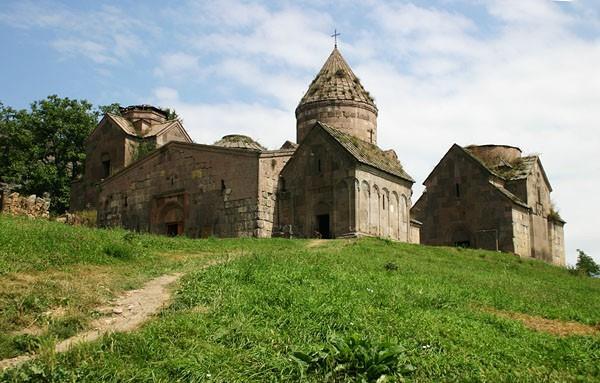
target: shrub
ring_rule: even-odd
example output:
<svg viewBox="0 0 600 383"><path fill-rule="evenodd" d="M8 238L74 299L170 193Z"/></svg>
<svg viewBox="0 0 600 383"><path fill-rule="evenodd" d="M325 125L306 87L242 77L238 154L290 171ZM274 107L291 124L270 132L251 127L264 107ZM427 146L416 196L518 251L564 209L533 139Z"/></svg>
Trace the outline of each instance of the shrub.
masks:
<svg viewBox="0 0 600 383"><path fill-rule="evenodd" d="M578 259L576 264L575 269L577 273L583 275L592 276L600 274L600 266L595 262L591 256L587 255L583 250L577 249L578 255Z"/></svg>
<svg viewBox="0 0 600 383"><path fill-rule="evenodd" d="M113 242L104 246L103 251L106 255L116 258L121 259L128 259L133 257L134 253L133 248L129 245L117 242Z"/></svg>
<svg viewBox="0 0 600 383"><path fill-rule="evenodd" d="M384 265L385 270L390 271L394 271L398 270L398 265L392 262L389 262Z"/></svg>
<svg viewBox="0 0 600 383"><path fill-rule="evenodd" d="M354 334L344 338L332 338L326 345L310 353L296 352L293 355L307 373L323 374L326 381L346 381L352 377L359 381L365 381L374 382L388 375L401 375L410 374L415 368L407 363L403 346L391 343L373 344L370 339Z"/></svg>
<svg viewBox="0 0 600 383"><path fill-rule="evenodd" d="M35 353L40 347L40 338L34 335L28 334L20 334L22 335L15 336L12 341L14 348L21 352L28 353Z"/></svg>

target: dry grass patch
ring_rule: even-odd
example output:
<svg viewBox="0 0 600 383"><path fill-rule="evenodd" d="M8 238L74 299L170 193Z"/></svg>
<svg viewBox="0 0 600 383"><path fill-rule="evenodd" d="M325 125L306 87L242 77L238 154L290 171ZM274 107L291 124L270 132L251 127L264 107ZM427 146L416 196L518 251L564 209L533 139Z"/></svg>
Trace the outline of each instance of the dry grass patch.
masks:
<svg viewBox="0 0 600 383"><path fill-rule="evenodd" d="M535 331L543 332L562 337L580 335L595 335L600 334L600 325L592 326L577 322L571 321L564 321L544 318L539 316L535 316L522 313L507 311L503 311L491 308L486 308L484 311L506 319L516 320L520 322L526 327Z"/></svg>

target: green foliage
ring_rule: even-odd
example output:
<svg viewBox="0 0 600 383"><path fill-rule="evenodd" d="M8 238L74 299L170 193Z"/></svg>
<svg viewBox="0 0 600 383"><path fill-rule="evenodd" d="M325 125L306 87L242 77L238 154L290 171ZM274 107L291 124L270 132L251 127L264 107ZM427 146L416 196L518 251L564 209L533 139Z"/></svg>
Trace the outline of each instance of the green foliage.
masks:
<svg viewBox="0 0 600 383"><path fill-rule="evenodd" d="M11 333L32 322L21 318L29 311L34 319L67 300L70 312L81 305L85 316L96 306L82 303L82 295L59 289L68 273L84 268L91 275L115 273L113 284L105 284L116 296L124 289L138 288L146 279L172 272L187 273L177 284L171 305L137 331L125 334L113 334L65 353L43 358L0 374L0 381L36 380L92 382L103 381L204 381L233 382L300 381L308 382L339 381L356 382L374 380L378 373L381 381L595 381L600 374L600 335L560 337L528 329L519 322L494 315L484 308L528 314L548 319L575 321L593 326L600 323L600 279L571 277L565 269L533 260L524 261L511 255L480 250L419 246L372 239L326 241L315 247L308 247L308 241L279 239L205 239L171 238L114 230L102 230L0 216L0 269L15 271L0 278L0 306L0 355L4 344L14 354ZM47 275L63 269L62 277L34 283L18 295L9 285L18 276ZM104 247L115 242L135 249L136 257L120 259L104 254ZM56 326L48 337L67 334L79 325L85 326L84 318ZM94 295L104 291L99 284L86 281L85 285ZM387 271L385 264L397 264L395 272ZM230 259L229 263L215 264L217 259Z"/></svg>
<svg viewBox="0 0 600 383"><path fill-rule="evenodd" d="M59 339L65 339L75 335L84 328L86 321L84 317L78 316L68 317L52 321L49 326L48 331L51 334L55 336Z"/></svg>
<svg viewBox="0 0 600 383"><path fill-rule="evenodd" d="M328 343L316 350L308 353L297 351L292 354L307 372L323 375L325 381L344 381L353 380L373 382L379 381L389 375L408 375L416 369L406 361L405 349L398 344L386 342L374 344L372 340L357 334L352 334L345 337L333 337Z"/></svg>
<svg viewBox="0 0 600 383"><path fill-rule="evenodd" d="M40 347L40 339L38 336L27 334L22 334L13 338L12 341L15 349L24 353L33 353L37 352Z"/></svg>
<svg viewBox="0 0 600 383"><path fill-rule="evenodd" d="M384 266L385 270L390 271L394 271L398 270L398 265L396 263L392 262L387 262Z"/></svg>
<svg viewBox="0 0 600 383"><path fill-rule="evenodd" d="M98 106L98 114L99 116L103 116L104 114L109 113L114 115L121 116L121 110L122 106L118 103L113 103L111 104Z"/></svg>
<svg viewBox="0 0 600 383"><path fill-rule="evenodd" d="M591 256L587 255L583 250L577 249L578 254L578 258L576 263L575 270L579 274L587 276L592 276L600 274L600 265L597 264Z"/></svg>
<svg viewBox="0 0 600 383"><path fill-rule="evenodd" d="M24 129L23 124L27 114L24 110L18 111L4 105L0 102L0 181L12 184L20 184L26 180L27 172L31 158L31 149L33 145L33 135L31 131Z"/></svg>
<svg viewBox="0 0 600 383"><path fill-rule="evenodd" d="M33 102L28 110L17 111L0 105L0 149L2 153L0 168L0 179L21 185L20 191L26 194L42 195L47 192L52 199L51 210L56 213L64 212L69 206L70 183L80 175L85 157L84 146L85 140L97 122L97 113L92 110L92 105L84 100L75 100L52 95L43 100Z"/></svg>
<svg viewBox="0 0 600 383"><path fill-rule="evenodd" d="M104 253L109 256L120 259L128 259L134 256L134 252L131 246L127 244L116 242L105 245L103 249Z"/></svg>
<svg viewBox="0 0 600 383"><path fill-rule="evenodd" d="M175 109L167 108L162 109L165 111L167 115L166 119L169 121L178 119L179 117Z"/></svg>
<svg viewBox="0 0 600 383"><path fill-rule="evenodd" d="M134 161L139 160L145 157L156 149L156 145L155 141L151 140L146 140L139 142L134 148L133 154L132 156L134 160Z"/></svg>

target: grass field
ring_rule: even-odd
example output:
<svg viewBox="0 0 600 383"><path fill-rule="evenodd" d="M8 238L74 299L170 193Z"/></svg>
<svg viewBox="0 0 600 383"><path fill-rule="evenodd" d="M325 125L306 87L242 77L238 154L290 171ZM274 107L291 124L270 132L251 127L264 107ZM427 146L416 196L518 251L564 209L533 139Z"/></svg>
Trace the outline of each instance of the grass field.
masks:
<svg viewBox="0 0 600 383"><path fill-rule="evenodd" d="M494 252L418 246L373 239L321 241L270 239L195 240L130 234L124 231L75 228L49 222L0 217L0 359L38 350L39 359L0 375L3 381L213 381L217 382L330 381L600 381L600 334L558 336L528 328L525 323L498 314L528 314L530 319L551 319L559 328L563 320L598 328L600 321L600 280L570 275L565 269ZM136 332L109 335L60 355L50 351L52 343L85 328L98 304L155 276L174 271L184 272L171 305ZM230 262L200 269L214 258L232 258ZM23 333L23 328L37 328L36 336Z"/></svg>

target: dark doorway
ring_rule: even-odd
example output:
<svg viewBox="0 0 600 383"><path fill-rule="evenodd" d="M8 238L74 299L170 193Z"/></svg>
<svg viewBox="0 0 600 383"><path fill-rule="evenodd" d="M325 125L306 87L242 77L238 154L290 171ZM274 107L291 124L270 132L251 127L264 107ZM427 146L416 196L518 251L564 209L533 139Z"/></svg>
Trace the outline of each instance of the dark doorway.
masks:
<svg viewBox="0 0 600 383"><path fill-rule="evenodd" d="M463 240L461 241L456 241L455 243L455 247L468 248L470 248L471 247L470 242L469 240Z"/></svg>
<svg viewBox="0 0 600 383"><path fill-rule="evenodd" d="M320 233L321 237L321 238L325 238L327 239L331 238L330 227L330 223L329 214L324 214L322 215L317 215L317 222L318 232Z"/></svg>
<svg viewBox="0 0 600 383"><path fill-rule="evenodd" d="M166 224L167 228L167 236L172 237L174 237L182 234L183 232L183 224L181 223L168 223Z"/></svg>

